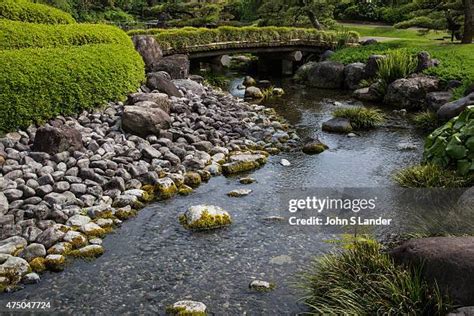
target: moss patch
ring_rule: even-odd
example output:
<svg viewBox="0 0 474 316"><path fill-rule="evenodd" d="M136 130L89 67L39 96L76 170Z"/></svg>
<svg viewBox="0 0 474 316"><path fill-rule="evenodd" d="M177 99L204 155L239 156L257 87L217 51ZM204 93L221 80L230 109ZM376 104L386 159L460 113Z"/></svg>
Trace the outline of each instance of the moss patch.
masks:
<svg viewBox="0 0 474 316"><path fill-rule="evenodd" d="M181 185L178 192L179 194L180 195L186 196L192 193L193 191L193 190L190 186L186 185L182 185L182 187Z"/></svg>
<svg viewBox="0 0 474 316"><path fill-rule="evenodd" d="M128 219L137 215L138 211L133 209L129 209L121 208L123 209L119 209L115 212L115 216L119 219L123 221Z"/></svg>
<svg viewBox="0 0 474 316"><path fill-rule="evenodd" d="M206 230L218 228L230 225L232 222L231 218L228 214L224 214L212 215L206 210L202 212L200 219L195 221L190 224L188 224L186 215L182 214L179 218L180 223L186 228L194 230Z"/></svg>
<svg viewBox="0 0 474 316"><path fill-rule="evenodd" d="M29 264L31 268L34 272L38 272L38 273L42 272L46 270L46 262L45 258L41 257L36 257L38 258L34 258Z"/></svg>

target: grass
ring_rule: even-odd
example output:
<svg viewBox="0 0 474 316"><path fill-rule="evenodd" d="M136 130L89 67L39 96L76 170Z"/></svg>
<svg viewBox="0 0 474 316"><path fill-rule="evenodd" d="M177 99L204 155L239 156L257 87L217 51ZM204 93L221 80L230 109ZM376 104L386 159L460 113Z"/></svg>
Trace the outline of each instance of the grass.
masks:
<svg viewBox="0 0 474 316"><path fill-rule="evenodd" d="M375 26L345 25L363 36L381 36L394 38L394 40L379 43L371 45L356 47L348 47L337 51L330 59L345 63L362 62L366 62L369 56L375 54L386 54L391 51L402 49L409 53L415 54L423 50L429 52L432 58L437 58L440 62L440 66L431 68L424 71L427 75L435 75L444 81L455 80L459 80L466 84L474 82L474 44L463 45L446 41L435 40L447 35L445 32L430 32L424 35L420 35L420 32L412 29L402 30L387 26Z"/></svg>
<svg viewBox="0 0 474 316"><path fill-rule="evenodd" d="M377 109L368 108L362 107L350 107L348 108L342 108L336 109L333 113L333 117L344 118L349 119L353 128L356 130L367 129L375 128L384 122L384 115L381 110Z"/></svg>
<svg viewBox="0 0 474 316"><path fill-rule="evenodd" d="M402 49L388 52L386 58L377 61L378 65L377 77L383 81L387 85L398 79L407 77L410 74L414 72L417 66L417 61L414 55Z"/></svg>
<svg viewBox="0 0 474 316"><path fill-rule="evenodd" d="M381 244L372 240L363 242L356 241L348 250L327 255L315 260L312 266L301 277L301 286L305 292L303 299L312 311L308 314L321 315L443 315L452 308L448 300L443 297L437 287L428 285L421 277L421 269L409 268L395 264L388 254L383 253Z"/></svg>
<svg viewBox="0 0 474 316"><path fill-rule="evenodd" d="M458 188L470 186L474 183L474 177L464 177L457 175L455 171L446 169L434 164L426 164L424 165L417 165L406 168L399 171L393 176L394 180L401 186L407 188Z"/></svg>
<svg viewBox="0 0 474 316"><path fill-rule="evenodd" d="M417 128L423 131L427 132L431 132L436 129L440 125L436 112L430 111L426 111L421 112L414 114L411 118L411 120L415 126Z"/></svg>

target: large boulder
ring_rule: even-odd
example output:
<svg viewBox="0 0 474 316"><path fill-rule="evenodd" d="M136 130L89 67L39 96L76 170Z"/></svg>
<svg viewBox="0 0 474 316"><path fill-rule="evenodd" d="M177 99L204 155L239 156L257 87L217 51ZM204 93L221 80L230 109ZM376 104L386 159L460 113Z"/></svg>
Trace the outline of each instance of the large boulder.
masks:
<svg viewBox="0 0 474 316"><path fill-rule="evenodd" d="M49 154L55 154L66 151L80 151L84 149L82 139L81 133L76 129L71 127L65 126L55 127L49 126L45 126L39 128L36 133L33 145L33 150L39 152L45 152Z"/></svg>
<svg viewBox="0 0 474 316"><path fill-rule="evenodd" d="M308 80L308 76L310 69L311 69L318 63L316 62L309 62L305 64L304 64L300 67L297 70L293 78L294 78L295 81L300 82L305 82Z"/></svg>
<svg viewBox="0 0 474 316"><path fill-rule="evenodd" d="M169 96L181 97L181 94L175 84L169 79L162 75L164 73L162 72L154 72L147 74L147 79L146 86L152 90L157 90L162 93L166 94Z"/></svg>
<svg viewBox="0 0 474 316"><path fill-rule="evenodd" d="M423 267L423 274L424 278L431 282L436 282L442 291L447 292L454 300L456 304L460 304L465 306L474 305L474 274L471 272L474 271L474 237L431 237L411 240L392 250L391 255L397 262L407 264Z"/></svg>
<svg viewBox="0 0 474 316"><path fill-rule="evenodd" d="M396 80L389 85L384 100L385 103L399 109L416 110L423 109L426 105L426 97L428 93L439 90L439 79L430 76L416 75L408 78L404 78Z"/></svg>
<svg viewBox="0 0 474 316"><path fill-rule="evenodd" d="M122 118L122 126L125 131L143 137L150 135L159 135L160 131L169 128L171 124L171 118L167 113L160 108L155 108L136 106L127 106L124 110Z"/></svg>
<svg viewBox="0 0 474 316"><path fill-rule="evenodd" d="M368 87L361 88L354 91L353 94L354 98L355 98L362 101L372 102L379 101L383 100L384 94L384 85L382 81L378 80L372 84Z"/></svg>
<svg viewBox="0 0 474 316"><path fill-rule="evenodd" d="M439 119L443 121L448 120L459 115L460 114L469 106L474 105L474 92L469 95L460 99L447 103L441 106L437 112L438 118Z"/></svg>
<svg viewBox="0 0 474 316"><path fill-rule="evenodd" d="M137 103L142 106L147 104L150 105L150 103L142 103L145 102L152 102L156 104L156 106L150 106L153 107L157 107L168 113L170 112L171 102L169 98L166 94L162 93L139 93L141 92L129 95L127 103L133 105L137 105Z"/></svg>
<svg viewBox="0 0 474 316"><path fill-rule="evenodd" d="M7 284L0 284L0 285L13 285L19 282L23 276L30 272L30 267L27 261L21 258L13 256L6 254L0 254L0 280L5 278L8 280Z"/></svg>
<svg viewBox="0 0 474 316"><path fill-rule="evenodd" d="M359 88L359 85L361 81L365 78L365 71L366 65L363 63L357 62L359 63L354 63L346 65L344 69L344 78L345 86L349 89L354 90Z"/></svg>
<svg viewBox="0 0 474 316"><path fill-rule="evenodd" d="M221 208L217 206L211 205L198 205L189 207L187 211L184 214L180 216L180 223L186 228L196 230L205 230L218 228L232 224L231 223L231 217L229 213Z"/></svg>
<svg viewBox="0 0 474 316"><path fill-rule="evenodd" d="M163 55L160 47L156 40L153 36L143 35L136 35L132 37L135 48L142 57L145 63L147 71L151 70L153 67L153 63L154 63L161 59Z"/></svg>
<svg viewBox="0 0 474 316"><path fill-rule="evenodd" d="M328 89L338 89L343 87L344 81L344 65L340 63L332 61L324 61L314 65L314 67L310 68L308 72L308 84L315 87L319 88Z"/></svg>
<svg viewBox="0 0 474 316"><path fill-rule="evenodd" d="M426 99L427 108L433 111L438 111L439 108L450 101L453 95L454 94L450 91L441 91L437 92L431 92L427 94Z"/></svg>
<svg viewBox="0 0 474 316"><path fill-rule="evenodd" d="M365 73L366 77L370 78L375 77L378 71L379 67L379 60L385 59L387 57L384 55L371 55L368 59L366 66Z"/></svg>
<svg viewBox="0 0 474 316"><path fill-rule="evenodd" d="M153 64L152 71L156 72L157 71L164 71L170 74L171 79L183 79L187 78L189 74L190 62L188 56L180 54L168 56L163 58Z"/></svg>
<svg viewBox="0 0 474 316"><path fill-rule="evenodd" d="M198 96L201 96L205 94L205 90L203 86L199 83L195 81L188 79L175 79L177 80L172 80L172 83L179 89L187 93L191 92L192 93Z"/></svg>
<svg viewBox="0 0 474 316"><path fill-rule="evenodd" d="M348 133L352 131L353 129L349 119L343 118L332 118L322 124L322 130L327 132L336 133Z"/></svg>

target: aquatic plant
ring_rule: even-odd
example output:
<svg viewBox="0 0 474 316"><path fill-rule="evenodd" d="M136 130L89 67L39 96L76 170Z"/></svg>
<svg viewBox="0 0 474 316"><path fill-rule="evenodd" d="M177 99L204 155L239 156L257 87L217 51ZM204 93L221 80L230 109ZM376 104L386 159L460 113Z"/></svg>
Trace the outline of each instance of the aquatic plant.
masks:
<svg viewBox="0 0 474 316"><path fill-rule="evenodd" d="M428 163L428 164L412 166L401 170L396 173L393 178L400 186L408 188L450 188L465 187L473 183L474 177L467 178L458 175L453 171L444 169L438 165Z"/></svg>
<svg viewBox="0 0 474 316"><path fill-rule="evenodd" d="M432 286L423 281L421 275L421 269L396 265L390 256L382 251L382 245L376 241L366 242L356 241L349 249L324 256L316 259L309 269L301 275L300 285L305 292L304 301L312 311L308 314L353 315L443 315L451 308L448 300L441 295L437 286Z"/></svg>
<svg viewBox="0 0 474 316"><path fill-rule="evenodd" d="M346 108L338 108L333 112L333 116L336 117L349 119L352 126L355 130L375 128L384 122L385 118L381 110L377 109L362 107L350 107Z"/></svg>

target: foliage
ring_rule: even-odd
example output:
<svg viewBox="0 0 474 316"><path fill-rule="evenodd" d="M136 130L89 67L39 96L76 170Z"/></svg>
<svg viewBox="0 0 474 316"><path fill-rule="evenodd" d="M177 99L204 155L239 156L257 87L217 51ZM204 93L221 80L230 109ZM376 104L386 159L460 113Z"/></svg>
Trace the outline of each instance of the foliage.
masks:
<svg viewBox="0 0 474 316"><path fill-rule="evenodd" d="M27 0L0 0L0 18L11 20L49 24L71 24L76 22L71 15L55 8L48 6L31 2Z"/></svg>
<svg viewBox="0 0 474 316"><path fill-rule="evenodd" d="M377 74L377 78L380 79L387 85L398 79L407 77L410 74L414 72L417 66L417 61L415 57L410 53L404 50L393 50L395 51L390 51L386 54L386 58L384 58L377 60L378 68Z"/></svg>
<svg viewBox="0 0 474 316"><path fill-rule="evenodd" d="M436 112L431 111L427 110L416 114L411 118L412 121L417 128L424 131L428 131L430 132L437 128L439 125L437 114Z"/></svg>
<svg viewBox="0 0 474 316"><path fill-rule="evenodd" d="M355 241L352 247L347 250L338 253L326 255L316 260L310 268L302 277L302 286L306 293L304 300L311 310L311 314L348 315L444 315L451 307L447 300L441 295L437 286L431 286L421 279L421 268L410 268L396 265L388 254L382 252L382 246L376 242Z"/></svg>
<svg viewBox="0 0 474 316"><path fill-rule="evenodd" d="M429 29L446 29L446 23L442 20L436 19L432 19L426 16L419 16L414 18L397 23L393 26L396 28L402 28L417 27L421 27Z"/></svg>
<svg viewBox="0 0 474 316"><path fill-rule="evenodd" d="M133 30L128 32L129 35L145 34L154 35L157 41L163 49L185 49L190 46L199 45L206 45L211 43L220 42L246 41L249 42L257 41L261 42L282 41L287 41L296 39L329 43L338 43L340 39L338 33L331 31L321 31L314 29L295 28L283 27L239 27L224 26L212 29L187 27L178 29L161 29ZM358 42L358 34L350 31L349 35L344 34L344 38L350 42Z"/></svg>
<svg viewBox="0 0 474 316"><path fill-rule="evenodd" d="M220 20L220 14L223 8L223 7L217 4L201 2L166 2L144 9L144 16L147 18L152 18L165 21L167 26L203 26L215 24Z"/></svg>
<svg viewBox="0 0 474 316"><path fill-rule="evenodd" d="M31 47L42 48L49 48L63 46L75 46L91 44L122 44L130 46L130 40L126 34L118 28L112 26L93 24L55 25L36 24L16 21L0 20L0 50L26 48Z"/></svg>
<svg viewBox="0 0 474 316"><path fill-rule="evenodd" d="M58 115L71 115L83 109L92 109L96 106L111 100L121 99L126 94L135 90L144 79L144 67L142 59L133 49L130 42L130 46L115 44L89 45L78 47L42 48L32 48L0 51L0 85L2 89L0 93L0 131L7 131L27 126L33 123L38 123Z"/></svg>
<svg viewBox="0 0 474 316"><path fill-rule="evenodd" d="M209 85L223 89L227 89L229 85L230 81L228 77L210 72L204 72L200 74L205 78L205 82Z"/></svg>
<svg viewBox="0 0 474 316"><path fill-rule="evenodd" d="M455 188L464 187L474 184L474 178L468 178L457 175L454 171L445 169L435 164L427 163L429 164L418 165L412 166L401 170L396 173L393 178L401 186L407 188Z"/></svg>
<svg viewBox="0 0 474 316"><path fill-rule="evenodd" d="M356 130L367 129L373 128L378 126L384 122L384 114L378 109L369 108L361 107L349 107L347 108L339 108L334 111L333 114L334 117L339 117L349 119L353 128Z"/></svg>
<svg viewBox="0 0 474 316"><path fill-rule="evenodd" d="M454 118L428 136L425 145L425 149L423 158L425 162L436 164L444 168L454 167L460 175L474 174L474 106L469 106L462 114Z"/></svg>

